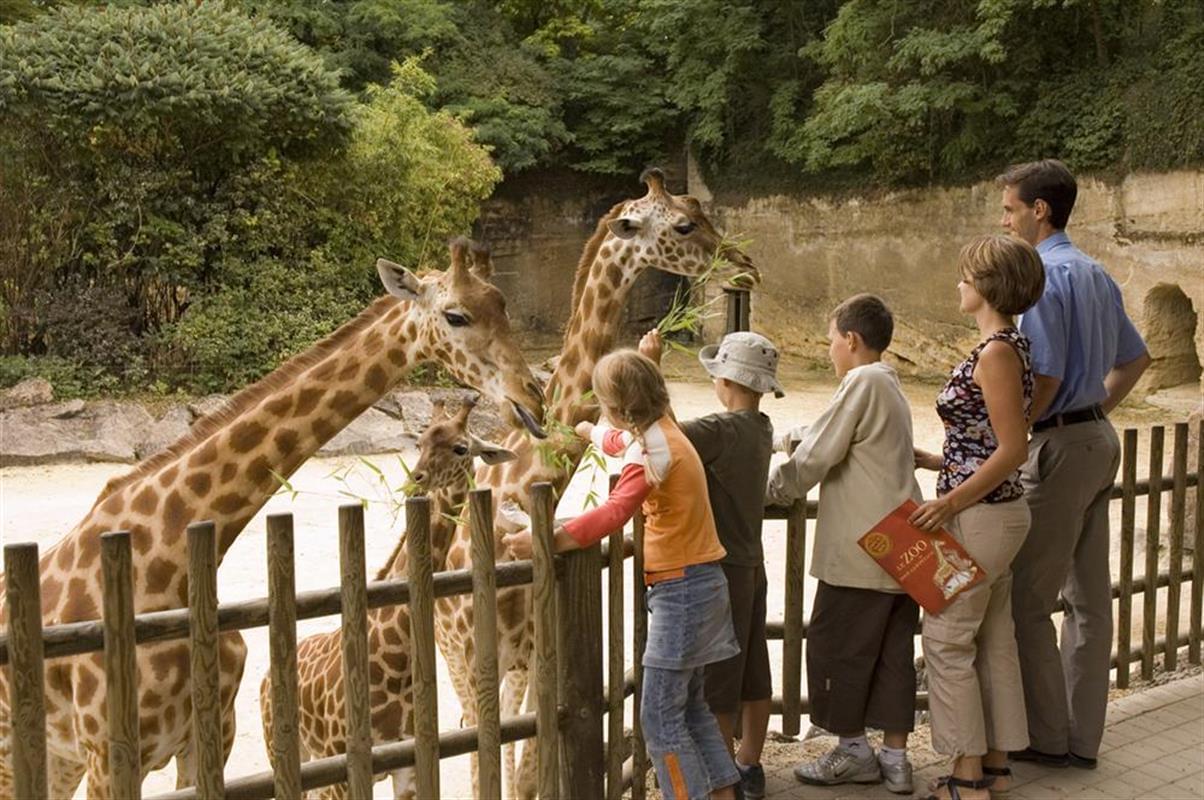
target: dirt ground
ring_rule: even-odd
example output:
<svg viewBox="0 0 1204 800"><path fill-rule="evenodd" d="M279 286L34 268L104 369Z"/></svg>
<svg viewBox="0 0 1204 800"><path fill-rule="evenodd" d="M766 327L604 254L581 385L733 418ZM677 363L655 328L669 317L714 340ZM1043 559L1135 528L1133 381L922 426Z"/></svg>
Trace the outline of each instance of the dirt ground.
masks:
<svg viewBox="0 0 1204 800"><path fill-rule="evenodd" d="M369 570L374 570L388 556L402 527L397 497L388 490L404 483L401 461L413 462L413 452L369 458L385 475L383 482L357 458L312 460L291 479L297 496L277 496L256 516L225 557L219 573L220 600L226 602L266 596L264 518L267 513L290 512L295 515L298 592L336 586L339 578L335 507L354 498L368 498L367 537ZM54 543L84 514L107 479L129 468L114 463L0 469L0 534L5 542L36 541L43 549ZM226 773L232 777L268 769L259 720L258 685L268 668L267 628L244 632L250 651L245 678L237 699L238 734ZM806 423L822 411L837 385L834 375L785 369L783 379L789 396L780 400L768 399L763 406L779 429ZM714 411L718 406L693 357L674 353L665 363L675 410L682 419ZM939 386L906 380L905 388L913 409L916 444L938 450L942 438L941 427L932 405ZM1140 403L1122 408L1114 417L1117 427L1141 427L1184 419L1182 415ZM467 757L442 762L443 797L467 797L470 793ZM459 705L440 658L440 729L454 729L459 723ZM563 516L579 510L591 483L604 490L605 476L579 473L557 514ZM770 565L783 563L774 554L784 553L784 523L766 523L765 546ZM174 768L147 776L143 790L147 796L174 788ZM769 617L781 618L783 604L782 578L771 571ZM299 637L336 627L336 617L301 622ZM934 473L919 474L926 495L933 492ZM377 784L375 797L392 797L388 781ZM780 666L780 646L771 645L771 662ZM1145 474L1147 460L1143 453L1139 474ZM1144 508L1138 507L1138 520L1144 520ZM808 598L815 589L808 579ZM781 684L775 665L775 686Z"/></svg>

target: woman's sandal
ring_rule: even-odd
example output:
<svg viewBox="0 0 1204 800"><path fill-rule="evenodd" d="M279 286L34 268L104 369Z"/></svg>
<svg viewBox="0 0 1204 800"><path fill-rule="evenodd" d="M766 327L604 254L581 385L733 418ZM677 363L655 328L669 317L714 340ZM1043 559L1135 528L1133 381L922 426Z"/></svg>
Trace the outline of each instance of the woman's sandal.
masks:
<svg viewBox="0 0 1204 800"><path fill-rule="evenodd" d="M996 767L982 766L984 777L989 778L995 781L1001 778L1008 779L1008 785L1000 789L991 788L992 794L1003 794L1008 792L1012 787L1011 783L1012 771L1010 767Z"/></svg>
<svg viewBox="0 0 1204 800"><path fill-rule="evenodd" d="M934 790L946 786L949 790L949 800L963 800L958 788L977 789L990 789L994 782L996 776L985 777L979 780L969 780L957 778L951 775L938 778L933 785ZM924 800L944 800L935 794L929 794Z"/></svg>

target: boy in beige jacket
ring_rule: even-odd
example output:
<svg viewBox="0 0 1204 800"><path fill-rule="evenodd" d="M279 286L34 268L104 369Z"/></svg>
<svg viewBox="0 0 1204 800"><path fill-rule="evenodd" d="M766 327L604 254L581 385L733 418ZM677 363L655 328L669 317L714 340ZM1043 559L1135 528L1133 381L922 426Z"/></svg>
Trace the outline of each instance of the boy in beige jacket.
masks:
<svg viewBox="0 0 1204 800"><path fill-rule="evenodd" d="M856 542L861 536L906 499L923 500L915 479L911 413L894 370L880 360L894 333L892 313L878 297L864 294L851 297L836 308L830 319L830 357L841 383L830 405L812 425L785 434L777 442L791 457L771 471L766 494L767 503L786 505L803 496L816 484L821 485L811 573L819 582L807 634L807 672L811 722L841 737L838 745L821 759L799 765L794 773L801 782L823 785L884 782L888 791L911 794L913 769L906 757L907 738L914 725L915 697L914 640L919 608ZM884 730L884 744L876 755L865 736L867 726Z"/></svg>

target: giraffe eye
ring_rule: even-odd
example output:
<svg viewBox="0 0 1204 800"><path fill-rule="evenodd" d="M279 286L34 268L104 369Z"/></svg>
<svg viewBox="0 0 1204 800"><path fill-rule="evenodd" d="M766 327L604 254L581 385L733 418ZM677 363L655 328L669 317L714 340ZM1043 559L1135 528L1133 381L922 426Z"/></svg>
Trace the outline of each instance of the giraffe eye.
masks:
<svg viewBox="0 0 1204 800"><path fill-rule="evenodd" d="M466 316L460 313L452 311L445 311L444 314L445 320L453 327L464 327L471 324L470 319Z"/></svg>
<svg viewBox="0 0 1204 800"><path fill-rule="evenodd" d="M691 221L687 221L687 222L679 224L673 226L675 231L682 235L687 235L693 231L697 227L695 223Z"/></svg>
<svg viewBox="0 0 1204 800"><path fill-rule="evenodd" d="M468 446L461 444L457 444L453 446L453 451L455 455L460 456L464 456L468 454L469 450Z"/></svg>

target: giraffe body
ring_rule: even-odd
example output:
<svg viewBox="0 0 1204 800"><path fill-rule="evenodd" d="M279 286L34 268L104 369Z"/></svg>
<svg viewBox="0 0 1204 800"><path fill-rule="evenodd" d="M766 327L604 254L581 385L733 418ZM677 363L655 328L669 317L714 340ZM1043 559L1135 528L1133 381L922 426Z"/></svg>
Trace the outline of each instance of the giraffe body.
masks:
<svg viewBox="0 0 1204 800"><path fill-rule="evenodd" d="M487 463L499 463L514 458L514 453L474 437L466 429L475 400L465 400L456 414L445 417L439 407L419 441L420 457L410 474L416 489L430 496L432 566L435 572L441 571L450 538L467 499L474 456ZM373 744L397 741L414 735L410 618L408 605L371 609L368 614L369 690ZM346 728L345 683L341 659L341 628L302 639L297 648L298 670L299 730L304 761L345 753ZM403 534L383 568L375 575L377 580L407 579L408 561ZM414 800L413 769L405 768L392 772L394 796L398 800ZM272 754L271 727L270 676L265 676L260 687L260 704L268 753ZM316 792L318 798L343 798L347 793L343 784Z"/></svg>
<svg viewBox="0 0 1204 800"><path fill-rule="evenodd" d="M586 401L594 365L611 348L619 328L621 311L629 290L642 270L653 268L687 276L700 276L710 269L723 240L693 197L672 195L664 189L663 176L654 169L644 175L649 192L642 198L618 204L600 220L594 235L584 248L574 283L573 310L566 329L562 352L544 396L551 416L568 428L583 420L597 421L598 409ZM476 478L477 487L494 489L495 503L516 502L527 508L530 486L537 482L550 482L557 497L564 491L585 449L585 443L575 436L555 433L540 448L511 436L504 444L519 456L507 465L479 468ZM528 667L535 643L530 587L516 587L498 590L498 663L507 688L500 707L503 718L520 712L529 682ZM472 601L471 596L439 598L436 602L436 636L462 705L466 726L476 723L476 688L473 668ZM521 798L535 795L534 748L528 743L517 775L510 768L510 793ZM468 529L460 525L448 550L447 569L467 569L471 562ZM743 254L733 250L722 253L736 273L756 281L757 274ZM544 458L548 450L569 457L570 469ZM513 764L513 750L507 755L507 767ZM498 541L498 553L507 557Z"/></svg>
<svg viewBox="0 0 1204 800"><path fill-rule="evenodd" d="M40 566L44 626L96 619L101 616L100 534L116 529L131 532L135 614L187 605L187 525L211 519L217 528L218 561L252 517L279 487L277 476L289 476L322 445L422 361L437 360L462 381L485 391L539 433L543 399L511 335L501 294L486 282L491 265L485 252L470 253L465 239L452 245L452 267L420 277L383 259L376 265L388 292L352 321L263 380L234 396L225 408L197 422L181 440L108 484L81 523L42 555ZM86 774L88 798L109 798L106 696L101 652L47 661L45 687L51 796L70 797ZM187 640L141 645L136 651L142 773L146 774L176 757L181 787L192 784L190 670ZM220 637L220 682L224 741L227 755L234 736L233 703L245 663L246 648L240 635L231 632ZM0 800L13 797L8 671L0 672ZM6 613L0 600L0 624Z"/></svg>

